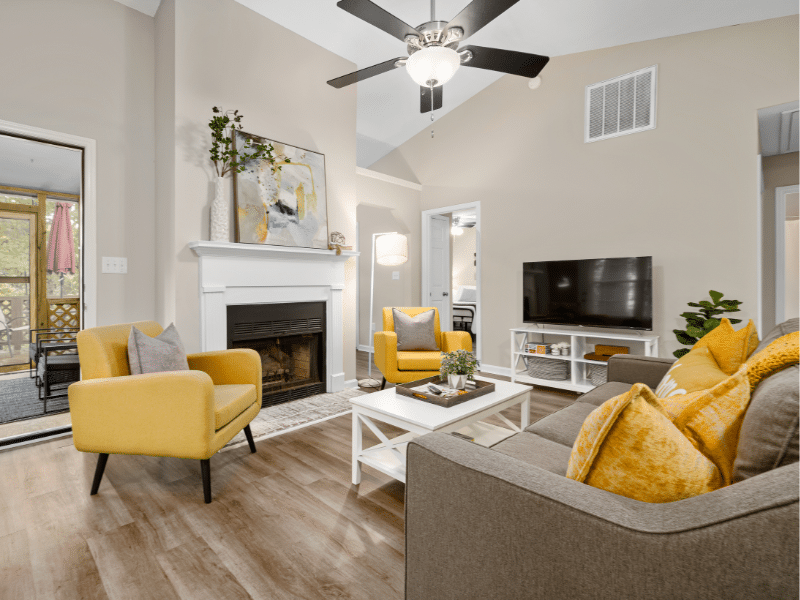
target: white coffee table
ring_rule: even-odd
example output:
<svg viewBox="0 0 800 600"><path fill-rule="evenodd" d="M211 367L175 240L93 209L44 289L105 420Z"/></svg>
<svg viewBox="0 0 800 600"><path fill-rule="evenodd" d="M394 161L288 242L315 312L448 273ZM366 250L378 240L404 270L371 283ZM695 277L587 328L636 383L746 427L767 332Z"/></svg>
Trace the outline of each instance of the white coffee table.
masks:
<svg viewBox="0 0 800 600"><path fill-rule="evenodd" d="M443 407L399 394L393 388L356 397L350 400L353 406L352 451L352 483L358 485L361 481L361 465L367 465L405 483L407 443L418 436L436 431L443 432L457 431L475 439L475 443L488 447L522 430L529 425L530 386L491 379L476 378L495 383L496 387L494 392L449 408ZM504 409L521 404L521 415L519 427L499 413ZM408 432L397 437L390 439L381 431L375 421L389 424ZM365 425L378 437L381 443L367 448L363 448L363 429ZM495 414L508 428L481 422L481 420Z"/></svg>

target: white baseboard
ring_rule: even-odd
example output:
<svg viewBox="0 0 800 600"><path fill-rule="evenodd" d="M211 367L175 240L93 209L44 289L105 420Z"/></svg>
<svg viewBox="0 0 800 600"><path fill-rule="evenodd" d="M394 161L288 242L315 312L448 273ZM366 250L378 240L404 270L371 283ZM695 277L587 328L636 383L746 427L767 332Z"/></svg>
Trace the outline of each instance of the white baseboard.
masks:
<svg viewBox="0 0 800 600"><path fill-rule="evenodd" d="M509 377L511 377L511 369L508 367L501 367L484 363L481 363L479 370L487 373Z"/></svg>
<svg viewBox="0 0 800 600"><path fill-rule="evenodd" d="M358 387L358 380L356 379L352 379L350 380L345 380L344 384L344 388L347 389L353 389Z"/></svg>
<svg viewBox="0 0 800 600"><path fill-rule="evenodd" d="M357 350L365 352L371 352L374 350L370 347L371 346L361 344L357 345Z"/></svg>

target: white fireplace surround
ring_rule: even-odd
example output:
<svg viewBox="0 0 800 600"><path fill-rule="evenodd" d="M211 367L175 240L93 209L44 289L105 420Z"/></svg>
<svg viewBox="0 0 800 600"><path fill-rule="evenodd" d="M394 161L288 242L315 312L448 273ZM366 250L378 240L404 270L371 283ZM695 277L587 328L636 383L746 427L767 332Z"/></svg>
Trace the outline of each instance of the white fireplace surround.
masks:
<svg viewBox="0 0 800 600"><path fill-rule="evenodd" d="M199 258L200 339L202 351L220 350L227 348L227 306L232 305L310 302L326 302L326 390L331 393L345 389L345 377L343 367L343 308L342 297L345 279L344 262L359 252L343 251L340 255L328 250L218 242L196 241L188 244Z"/></svg>

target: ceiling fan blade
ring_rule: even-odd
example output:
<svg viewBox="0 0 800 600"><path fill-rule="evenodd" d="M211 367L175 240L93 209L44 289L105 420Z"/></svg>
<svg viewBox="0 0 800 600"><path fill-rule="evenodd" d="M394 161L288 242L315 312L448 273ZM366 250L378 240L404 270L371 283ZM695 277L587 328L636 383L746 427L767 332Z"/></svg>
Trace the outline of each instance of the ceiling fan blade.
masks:
<svg viewBox="0 0 800 600"><path fill-rule="evenodd" d="M419 38L419 32L409 25L390 13L386 11L369 0L340 0L337 4L337 6L355 16L405 42L406 36L411 35Z"/></svg>
<svg viewBox="0 0 800 600"><path fill-rule="evenodd" d="M420 99L420 112L423 114L431 111L431 88L421 86L420 89L421 94ZM433 88L433 109L436 110L441 109L443 104L443 86L438 86Z"/></svg>
<svg viewBox="0 0 800 600"><path fill-rule="evenodd" d="M471 52L472 58L462 64L462 65L532 78L537 77L549 60L549 57L507 50L470 45L458 48L460 53L466 50Z"/></svg>
<svg viewBox="0 0 800 600"><path fill-rule="evenodd" d="M463 31L462 40L474 34L519 1L520 0L473 0L470 4L465 7L455 18L448 23L443 34L449 29L456 27L460 27Z"/></svg>
<svg viewBox="0 0 800 600"><path fill-rule="evenodd" d="M364 80L394 69L399 58L396 58L365 68L331 80L327 82L331 86L339 89L360 81Z"/></svg>

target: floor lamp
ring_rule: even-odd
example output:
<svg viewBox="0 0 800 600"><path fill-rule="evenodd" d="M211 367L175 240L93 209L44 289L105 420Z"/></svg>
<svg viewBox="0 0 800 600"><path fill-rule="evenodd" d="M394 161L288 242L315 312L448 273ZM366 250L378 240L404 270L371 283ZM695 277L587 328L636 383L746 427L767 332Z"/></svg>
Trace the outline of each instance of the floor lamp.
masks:
<svg viewBox="0 0 800 600"><path fill-rule="evenodd" d="M381 383L371 377L372 360L374 349L373 315L374 309L374 296L375 262L384 266L395 266L403 264L408 261L408 241L405 235L394 232L372 234L371 265L370 305L369 320L369 343L368 378L358 381L359 387L379 387Z"/></svg>

